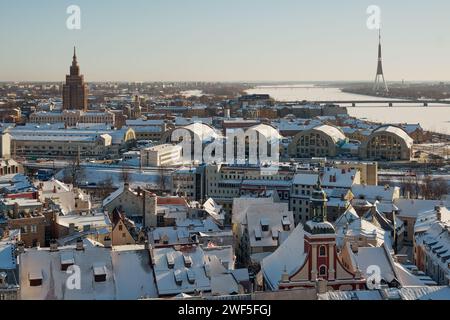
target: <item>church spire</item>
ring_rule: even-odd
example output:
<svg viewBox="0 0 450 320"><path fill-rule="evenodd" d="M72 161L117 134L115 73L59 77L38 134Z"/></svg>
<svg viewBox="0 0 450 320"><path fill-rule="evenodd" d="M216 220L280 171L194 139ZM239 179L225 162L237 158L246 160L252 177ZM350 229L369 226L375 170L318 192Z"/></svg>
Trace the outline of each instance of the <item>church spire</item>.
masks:
<svg viewBox="0 0 450 320"><path fill-rule="evenodd" d="M327 207L327 196L325 192L322 187L320 174L318 174L318 178L317 183L312 193L311 199L310 199L312 207L313 219L316 222L323 222L327 221L327 215L326 211Z"/></svg>

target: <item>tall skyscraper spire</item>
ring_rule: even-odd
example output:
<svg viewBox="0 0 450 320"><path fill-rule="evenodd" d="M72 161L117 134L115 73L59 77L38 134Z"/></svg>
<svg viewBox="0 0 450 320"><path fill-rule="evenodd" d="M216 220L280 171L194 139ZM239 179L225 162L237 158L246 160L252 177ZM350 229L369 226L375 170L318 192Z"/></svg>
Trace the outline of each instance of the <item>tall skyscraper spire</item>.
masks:
<svg viewBox="0 0 450 320"><path fill-rule="evenodd" d="M88 99L88 88L84 81L84 77L80 73L80 68L78 64L76 52L76 47L74 47L72 64L70 67L70 74L66 76L66 83L63 87L63 110L80 110L87 111Z"/></svg>
<svg viewBox="0 0 450 320"><path fill-rule="evenodd" d="M378 93L380 89L384 89L387 94L389 91L387 84L385 80L382 63L382 55L381 34L381 27L379 30L379 37L378 54L378 58L377 71L373 90Z"/></svg>
<svg viewBox="0 0 450 320"><path fill-rule="evenodd" d="M76 47L74 46L73 61L74 62L78 61L77 60L76 51Z"/></svg>

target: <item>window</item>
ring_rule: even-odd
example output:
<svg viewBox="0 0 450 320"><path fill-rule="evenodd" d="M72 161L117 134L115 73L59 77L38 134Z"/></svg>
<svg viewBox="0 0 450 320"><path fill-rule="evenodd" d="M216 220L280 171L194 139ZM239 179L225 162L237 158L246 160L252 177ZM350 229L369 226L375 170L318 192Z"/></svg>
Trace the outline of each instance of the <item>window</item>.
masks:
<svg viewBox="0 0 450 320"><path fill-rule="evenodd" d="M319 275L322 276L326 276L327 274L327 267L324 265L322 265L319 269Z"/></svg>
<svg viewBox="0 0 450 320"><path fill-rule="evenodd" d="M120 224L119 227L119 231L123 231L123 225Z"/></svg>
<svg viewBox="0 0 450 320"><path fill-rule="evenodd" d="M31 225L30 227L31 233L37 233L37 226L35 225Z"/></svg>
<svg viewBox="0 0 450 320"><path fill-rule="evenodd" d="M321 257L325 257L327 256L326 247L322 245L322 246L319 247L319 256Z"/></svg>
<svg viewBox="0 0 450 320"><path fill-rule="evenodd" d="M122 237L125 238L126 237L126 233L122 233Z"/></svg>

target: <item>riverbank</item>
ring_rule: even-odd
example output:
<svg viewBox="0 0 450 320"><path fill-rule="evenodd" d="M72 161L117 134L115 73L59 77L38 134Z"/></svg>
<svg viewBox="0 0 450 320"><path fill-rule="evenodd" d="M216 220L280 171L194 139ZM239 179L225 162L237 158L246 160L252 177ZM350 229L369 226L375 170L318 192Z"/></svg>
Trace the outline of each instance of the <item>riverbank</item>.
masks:
<svg viewBox="0 0 450 320"><path fill-rule="evenodd" d="M420 124L424 130L446 135L450 135L450 106L443 106L431 104L427 108L422 105L412 106L401 106L388 107L380 104L380 106L377 105L369 107L360 106L348 108L350 116L376 123L388 124L392 123L397 124L403 123L416 124ZM318 86L314 84L308 85L304 83L296 85L292 84L277 86L269 85L257 87L253 89L247 90L247 94L268 94L278 102L282 103L289 101L348 101L355 100L359 101L370 100L385 100L385 97L370 96L344 92L339 87L331 87L322 85Z"/></svg>

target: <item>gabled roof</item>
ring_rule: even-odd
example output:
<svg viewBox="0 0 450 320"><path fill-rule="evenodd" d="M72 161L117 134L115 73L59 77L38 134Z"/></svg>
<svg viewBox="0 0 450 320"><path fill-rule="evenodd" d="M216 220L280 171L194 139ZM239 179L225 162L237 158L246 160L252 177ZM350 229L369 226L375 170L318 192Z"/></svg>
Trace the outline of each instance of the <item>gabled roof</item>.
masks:
<svg viewBox="0 0 450 320"><path fill-rule="evenodd" d="M350 224L356 220L360 219L360 218L353 207L350 205L347 209L335 222L336 229L344 226L348 224Z"/></svg>
<svg viewBox="0 0 450 320"><path fill-rule="evenodd" d="M112 193L105 199L104 199L103 203L103 207L107 206L108 205L117 198L125 191L125 187L123 186L122 186Z"/></svg>
<svg viewBox="0 0 450 320"><path fill-rule="evenodd" d="M111 249L89 245L85 242L85 251L76 251L74 247L61 247L58 252L51 252L47 249L35 249L27 250L21 256L21 298L25 300L114 300L120 298L138 299L143 295L151 295L153 282L152 273L144 270L150 261L145 262L145 255L134 257L129 256L125 259L118 262L113 260ZM67 290L65 285L70 274L61 271L61 254L64 258L67 253L71 253L76 265L80 268L81 276L81 290ZM30 287L29 274L40 274L42 278L42 285L38 287ZM106 282L94 282L94 267L101 272L106 272ZM127 288L122 287L123 281L118 279L128 279L130 285L140 283L140 290L126 291ZM135 291L141 291L134 296L130 296ZM121 264L116 269L117 263ZM124 291L129 297L125 296Z"/></svg>
<svg viewBox="0 0 450 320"><path fill-rule="evenodd" d="M285 241L278 247L276 251L264 259L261 264L261 269L267 283L268 283L272 290L278 289L283 273L286 273L291 276L301 268L305 262L307 255L304 250L304 232L303 227L300 223Z"/></svg>

